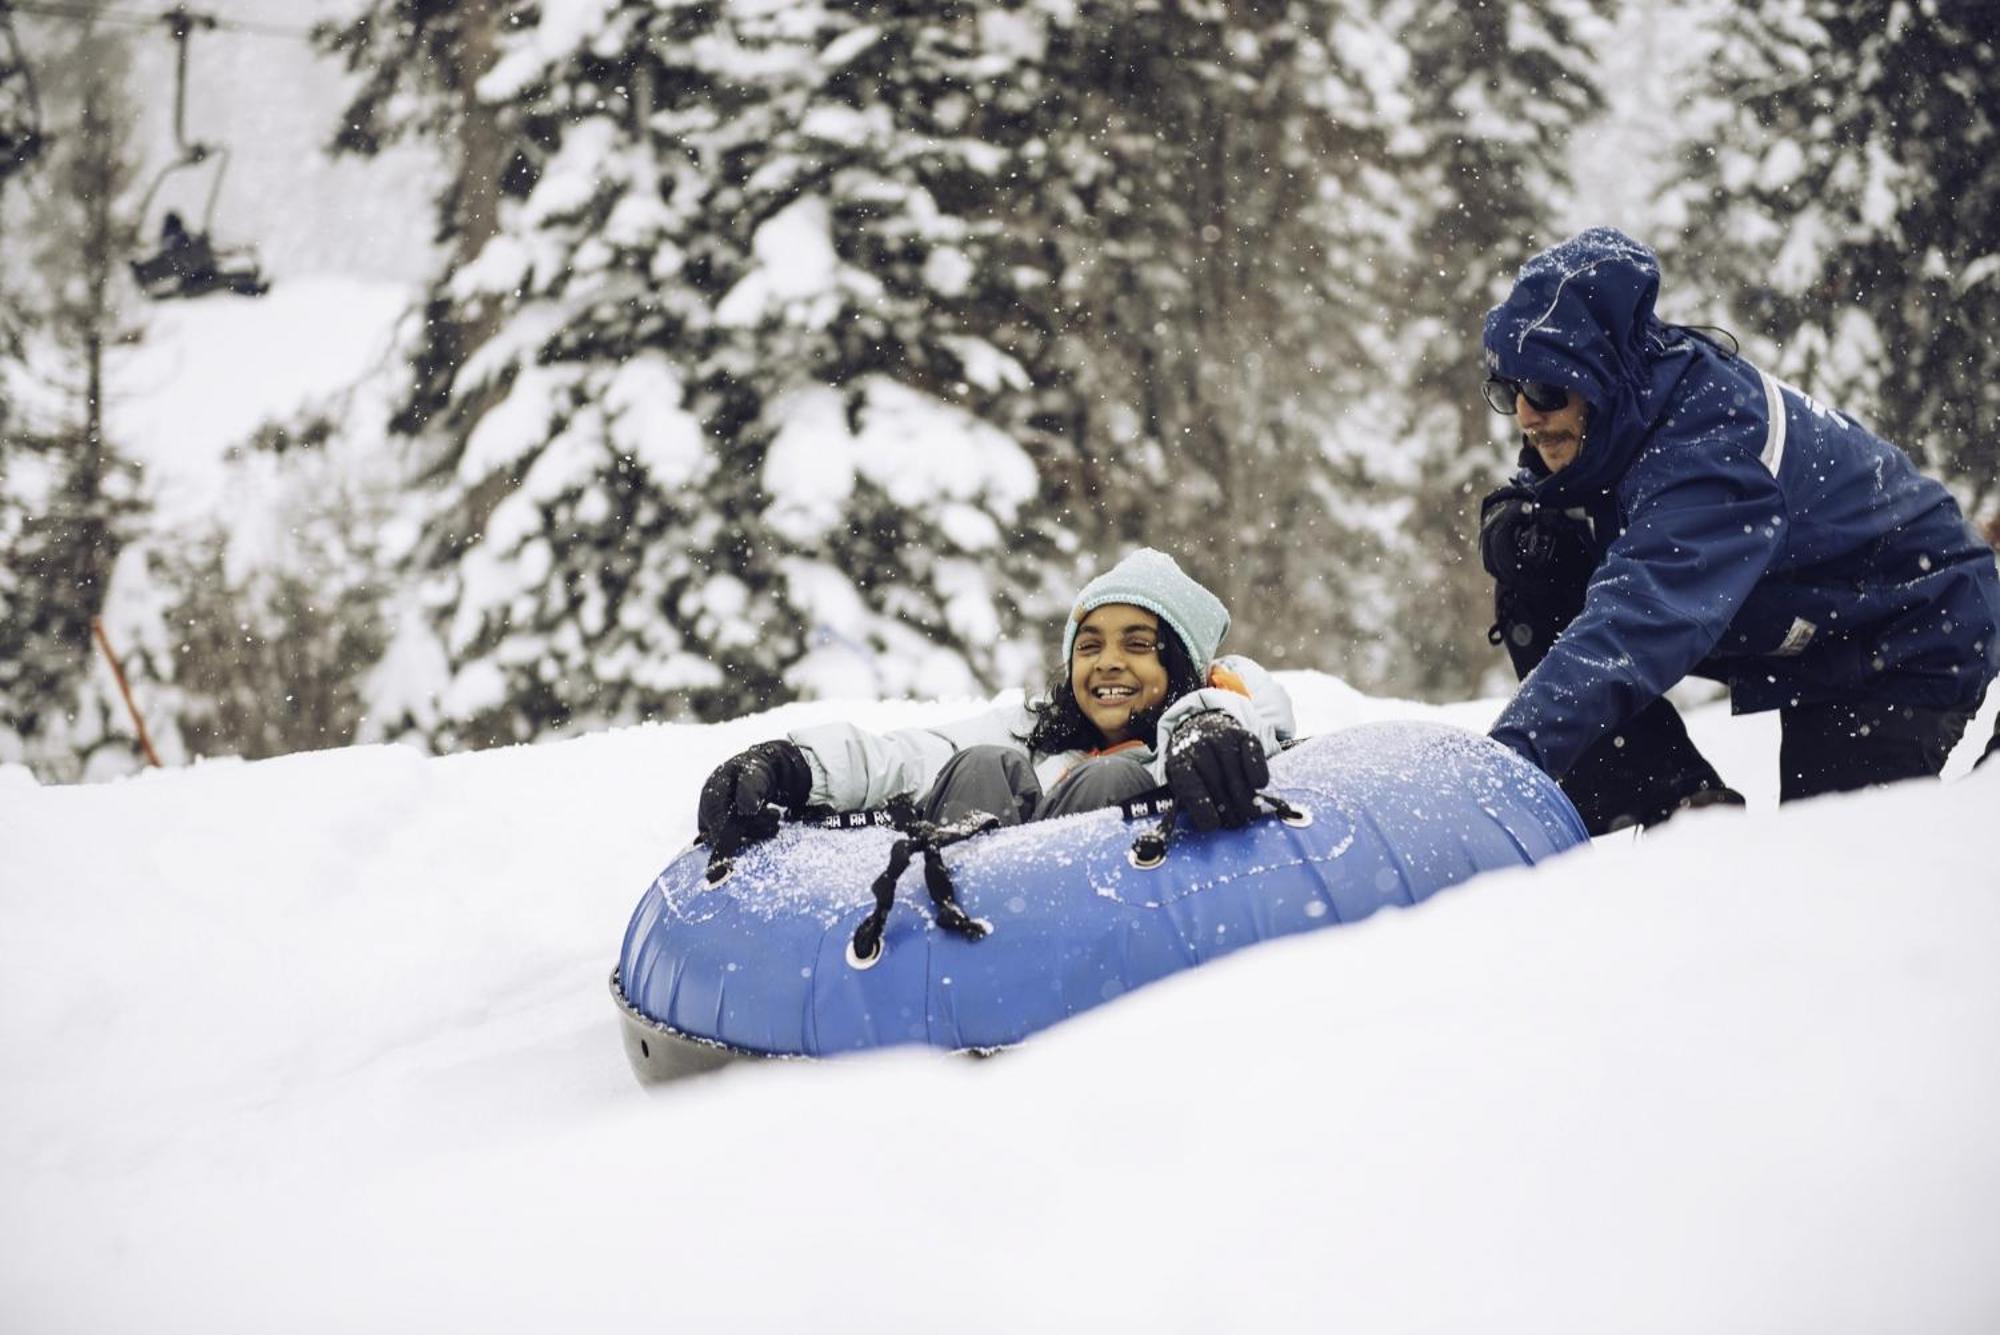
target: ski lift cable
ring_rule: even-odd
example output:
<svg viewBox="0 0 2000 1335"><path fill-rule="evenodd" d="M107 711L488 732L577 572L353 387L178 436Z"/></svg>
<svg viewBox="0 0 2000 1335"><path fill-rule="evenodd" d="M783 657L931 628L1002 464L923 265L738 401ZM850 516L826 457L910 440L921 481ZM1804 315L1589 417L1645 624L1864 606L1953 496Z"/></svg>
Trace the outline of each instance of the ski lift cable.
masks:
<svg viewBox="0 0 2000 1335"><path fill-rule="evenodd" d="M179 19L197 27L252 35L305 41L312 39L312 30L231 18L209 13L188 10L185 6L149 13L130 10L94 9L81 5L60 3L55 0L0 0L0 11L76 21L104 21L149 27Z"/></svg>
<svg viewBox="0 0 2000 1335"><path fill-rule="evenodd" d="M200 230L205 237L211 226L215 206L227 168L229 154L228 147L190 139L186 132L186 100L189 77L190 40L194 33L210 27L210 21L181 5L158 16L167 26L176 50L175 64L173 130L178 156L163 168L148 187L141 201L139 213L142 218L148 215L155 197L168 178L181 169L198 166L214 158L216 166L204 211Z"/></svg>

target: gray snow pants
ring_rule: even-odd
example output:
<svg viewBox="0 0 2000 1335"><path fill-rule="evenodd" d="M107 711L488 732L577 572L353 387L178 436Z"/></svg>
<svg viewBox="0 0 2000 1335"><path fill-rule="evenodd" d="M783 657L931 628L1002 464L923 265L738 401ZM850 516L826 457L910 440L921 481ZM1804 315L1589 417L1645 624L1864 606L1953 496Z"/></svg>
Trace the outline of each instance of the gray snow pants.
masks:
<svg viewBox="0 0 2000 1335"><path fill-rule="evenodd" d="M1151 790L1158 785L1144 765L1124 755L1108 755L1085 760L1064 775L1046 796L1026 755L1007 746L970 746L951 757L917 807L924 819L943 824L977 812L996 814L1005 826L1111 807Z"/></svg>

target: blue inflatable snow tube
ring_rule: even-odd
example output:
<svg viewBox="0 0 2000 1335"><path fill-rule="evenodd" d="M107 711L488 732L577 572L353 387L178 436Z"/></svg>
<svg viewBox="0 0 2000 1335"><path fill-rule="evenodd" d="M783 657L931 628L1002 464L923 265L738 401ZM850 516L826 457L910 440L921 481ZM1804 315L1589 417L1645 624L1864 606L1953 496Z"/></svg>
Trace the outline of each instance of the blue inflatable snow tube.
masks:
<svg viewBox="0 0 2000 1335"><path fill-rule="evenodd" d="M873 966L856 968L848 949L897 834L883 827L834 830L795 824L743 853L725 882L708 885L705 849L684 852L650 885L631 920L611 986L626 1014L628 1052L643 1079L661 1043L717 1054L824 1056L909 1043L956 1050L999 1049L1154 980L1264 940L1356 921L1386 906L1410 905L1486 871L1532 864L1588 840L1577 813L1552 780L1510 751L1476 734L1437 725L1402 722L1359 726L1310 740L1273 759L1271 790L1311 818L1303 827L1263 818L1247 829L1203 834L1182 828L1162 865L1142 870L1128 855L1145 828L1115 809L996 831L945 851L961 903L995 930L976 942L938 929L918 863L905 874Z"/></svg>

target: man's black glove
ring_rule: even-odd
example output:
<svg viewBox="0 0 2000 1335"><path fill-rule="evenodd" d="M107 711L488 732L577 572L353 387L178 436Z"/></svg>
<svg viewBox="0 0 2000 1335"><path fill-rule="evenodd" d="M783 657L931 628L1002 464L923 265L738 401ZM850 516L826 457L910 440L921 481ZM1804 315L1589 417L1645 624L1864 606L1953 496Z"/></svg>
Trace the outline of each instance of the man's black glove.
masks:
<svg viewBox="0 0 2000 1335"><path fill-rule="evenodd" d="M1585 580L1597 561L1584 523L1536 502L1528 488L1509 483L1482 498L1479 543L1483 566L1500 584L1509 585L1560 575L1567 581Z"/></svg>
<svg viewBox="0 0 2000 1335"><path fill-rule="evenodd" d="M1492 577L1505 584L1519 580L1523 546L1535 507L1532 495L1526 488L1509 483L1489 493L1481 501L1480 514L1479 547L1483 566Z"/></svg>
<svg viewBox="0 0 2000 1335"><path fill-rule="evenodd" d="M1243 828L1255 814L1257 792L1269 782L1269 767L1262 745L1256 737L1225 711L1214 710L1193 715L1176 727L1168 743L1165 774L1178 811L1185 812L1198 830L1209 831L1219 828Z"/></svg>
<svg viewBox="0 0 2000 1335"><path fill-rule="evenodd" d="M794 810L805 804L811 792L812 772L801 749L786 739L762 742L722 763L707 779L700 794L698 817L699 834L721 856L730 857L743 845L772 836L778 827L779 815L769 809L772 804Z"/></svg>

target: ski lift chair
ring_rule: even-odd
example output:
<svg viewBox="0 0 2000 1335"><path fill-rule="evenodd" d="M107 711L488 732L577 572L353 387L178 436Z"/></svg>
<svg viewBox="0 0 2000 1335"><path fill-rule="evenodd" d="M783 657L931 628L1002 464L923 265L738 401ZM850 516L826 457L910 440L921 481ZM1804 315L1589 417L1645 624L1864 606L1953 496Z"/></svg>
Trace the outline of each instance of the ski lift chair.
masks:
<svg viewBox="0 0 2000 1335"><path fill-rule="evenodd" d="M261 296L270 289L252 252L245 248L216 249L207 232L190 232L177 212L169 210L162 221L159 250L152 256L132 261L130 267L135 281L143 294L152 299L193 298L219 291L245 296Z"/></svg>
<svg viewBox="0 0 2000 1335"><path fill-rule="evenodd" d="M163 218L158 252L129 263L134 279L143 294L152 299L194 298L220 291L254 298L270 290L252 247L216 248L211 239L211 223L228 163L228 149L188 140L184 130L189 38L196 27L213 27L216 19L178 7L163 16L177 47L174 134L181 155L164 167L149 186L140 205L139 217L146 217L166 181L176 172L202 165L213 157L217 164L206 199L200 230L190 230L178 212L170 209Z"/></svg>

